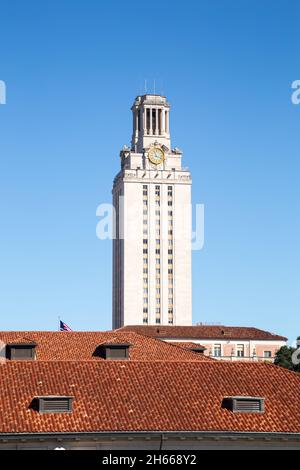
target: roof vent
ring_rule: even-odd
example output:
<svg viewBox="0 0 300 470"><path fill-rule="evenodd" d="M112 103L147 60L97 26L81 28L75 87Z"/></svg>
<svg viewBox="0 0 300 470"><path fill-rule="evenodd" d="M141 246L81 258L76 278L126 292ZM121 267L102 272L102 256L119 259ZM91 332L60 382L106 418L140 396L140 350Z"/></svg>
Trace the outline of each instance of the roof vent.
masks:
<svg viewBox="0 0 300 470"><path fill-rule="evenodd" d="M226 408L235 413L263 413L265 408L264 405L264 398L260 397L255 397L238 396L234 397L224 397L222 404L222 408Z"/></svg>
<svg viewBox="0 0 300 470"><path fill-rule="evenodd" d="M37 408L40 413L68 413L72 412L72 407L73 397L67 396L41 396L36 398L37 404Z"/></svg>
<svg viewBox="0 0 300 470"><path fill-rule="evenodd" d="M102 359L113 360L128 360L129 358L129 350L130 344L128 343L124 343L120 344L116 343L106 343L98 346L95 351L93 355L96 356L104 358Z"/></svg>
<svg viewBox="0 0 300 470"><path fill-rule="evenodd" d="M20 343L12 344L12 343L7 345L6 350L6 355L7 359L14 360L34 360L35 358L35 352L36 344L34 343Z"/></svg>

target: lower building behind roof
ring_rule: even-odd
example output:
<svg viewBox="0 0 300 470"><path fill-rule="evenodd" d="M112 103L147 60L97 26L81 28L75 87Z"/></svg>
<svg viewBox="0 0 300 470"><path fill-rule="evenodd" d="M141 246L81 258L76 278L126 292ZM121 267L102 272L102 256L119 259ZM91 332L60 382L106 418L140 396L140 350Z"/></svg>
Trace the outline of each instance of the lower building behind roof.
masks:
<svg viewBox="0 0 300 470"><path fill-rule="evenodd" d="M115 331L133 331L139 334L169 342L182 346L184 342L197 344L205 347L204 355L212 357L216 359L230 361L241 361L245 362L252 361L261 361L274 362L276 352L283 346L287 344L287 338L267 331L252 327L243 327L216 325L175 326L174 326L127 325Z"/></svg>

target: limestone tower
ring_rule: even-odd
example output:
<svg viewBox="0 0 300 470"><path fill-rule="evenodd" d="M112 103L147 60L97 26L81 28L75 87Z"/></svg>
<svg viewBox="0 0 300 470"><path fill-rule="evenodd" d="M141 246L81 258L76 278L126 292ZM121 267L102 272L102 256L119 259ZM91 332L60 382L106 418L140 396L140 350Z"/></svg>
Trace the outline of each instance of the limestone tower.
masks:
<svg viewBox="0 0 300 470"><path fill-rule="evenodd" d="M113 328L118 328L124 325L144 324L153 325L192 325L191 280L191 178L189 170L182 167L182 153L180 149L171 147L169 119L170 106L165 96L150 94L136 97L131 109L133 116L133 129L131 148L124 146L120 153L121 161L121 169L114 179L113 190L113 203L115 211L113 250Z"/></svg>

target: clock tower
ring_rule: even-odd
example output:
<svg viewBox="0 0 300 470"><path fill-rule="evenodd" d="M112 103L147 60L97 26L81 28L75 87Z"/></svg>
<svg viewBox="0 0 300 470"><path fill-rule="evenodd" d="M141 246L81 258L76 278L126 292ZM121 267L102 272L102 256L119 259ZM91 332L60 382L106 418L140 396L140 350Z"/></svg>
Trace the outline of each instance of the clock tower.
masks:
<svg viewBox="0 0 300 470"><path fill-rule="evenodd" d="M113 250L113 329L126 325L192 325L191 278L191 177L188 169L182 167L182 151L176 147L172 149L171 144L169 122L170 106L165 96L146 94L136 98L131 109L133 116L133 133L130 147L125 145L120 153L121 169L114 179L113 190L113 203L115 210Z"/></svg>

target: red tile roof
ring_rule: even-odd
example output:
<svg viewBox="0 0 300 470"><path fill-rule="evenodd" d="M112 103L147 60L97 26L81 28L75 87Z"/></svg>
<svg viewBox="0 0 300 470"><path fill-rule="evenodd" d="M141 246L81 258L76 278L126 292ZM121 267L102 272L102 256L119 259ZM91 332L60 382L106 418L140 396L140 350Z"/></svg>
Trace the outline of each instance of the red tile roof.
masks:
<svg viewBox="0 0 300 470"><path fill-rule="evenodd" d="M254 432L281 432L300 433L300 375L273 365L262 363L222 363L217 361L197 362L184 362L64 361L60 362L50 361L8 361L0 366L0 433L137 431L231 431ZM74 396L73 413L41 414L30 407L34 397L46 395ZM221 407L224 396L253 396L265 398L265 412L261 414L235 413Z"/></svg>
<svg viewBox="0 0 300 470"><path fill-rule="evenodd" d="M37 343L36 352L36 360L105 360L100 357L93 355L95 353L97 346L107 343L121 344L130 343L129 352L129 359L134 360L145 361L166 360L170 361L207 360L207 358L199 356L198 354L191 351L182 349L177 346L152 338L140 335L134 332L126 331L84 332L72 332L30 331L24 332L2 331L0 334L0 340L7 344L18 343Z"/></svg>
<svg viewBox="0 0 300 470"><path fill-rule="evenodd" d="M168 341L168 344L172 344L183 348L186 349L192 350L196 349L205 350L206 348L205 346L198 343L186 341L187 342L179 341Z"/></svg>
<svg viewBox="0 0 300 470"><path fill-rule="evenodd" d="M159 326L129 325L121 328L117 331L133 331L140 334L152 337L160 338L179 339L197 339L201 340L208 339L225 339L264 340L287 341L286 337L281 336L262 330L252 327L240 327L216 325L175 326Z"/></svg>

